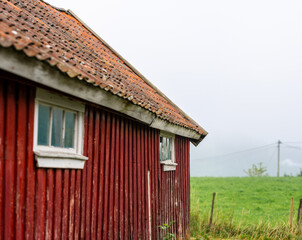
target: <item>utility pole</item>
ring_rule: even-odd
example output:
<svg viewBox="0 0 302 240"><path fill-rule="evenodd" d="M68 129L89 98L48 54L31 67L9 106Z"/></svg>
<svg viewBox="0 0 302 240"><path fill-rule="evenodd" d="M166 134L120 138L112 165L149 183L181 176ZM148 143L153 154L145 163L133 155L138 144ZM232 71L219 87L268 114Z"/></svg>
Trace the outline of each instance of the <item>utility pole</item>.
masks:
<svg viewBox="0 0 302 240"><path fill-rule="evenodd" d="M278 154L277 158L278 156L277 163L277 177L281 176L280 175L280 144L282 143L279 139L278 142Z"/></svg>

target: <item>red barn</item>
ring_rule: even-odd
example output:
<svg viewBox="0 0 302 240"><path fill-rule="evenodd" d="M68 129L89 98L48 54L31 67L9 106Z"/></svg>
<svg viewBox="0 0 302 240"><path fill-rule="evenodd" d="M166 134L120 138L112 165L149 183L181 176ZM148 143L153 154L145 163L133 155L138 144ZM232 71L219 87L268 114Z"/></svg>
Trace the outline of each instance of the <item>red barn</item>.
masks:
<svg viewBox="0 0 302 240"><path fill-rule="evenodd" d="M188 233L190 217L190 173L189 142L197 145L208 133L183 112L95 33L71 12L56 8L37 0L5 0L0 2L0 240L15 239L161 239L164 233L157 226L174 221L170 231L182 238Z"/></svg>

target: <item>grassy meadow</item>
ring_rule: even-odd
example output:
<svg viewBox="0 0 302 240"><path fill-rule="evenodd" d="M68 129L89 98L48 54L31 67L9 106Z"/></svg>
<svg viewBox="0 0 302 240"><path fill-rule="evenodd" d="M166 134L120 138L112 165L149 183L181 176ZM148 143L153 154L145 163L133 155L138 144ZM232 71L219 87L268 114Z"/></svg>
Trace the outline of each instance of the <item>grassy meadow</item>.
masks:
<svg viewBox="0 0 302 240"><path fill-rule="evenodd" d="M290 201L292 196L294 199L294 209L293 222L295 226L297 218L297 212L299 203L299 199L302 199L302 177L228 177L224 178L204 177L191 177L191 235L197 237L197 239L209 239L205 236L209 236L221 238L226 237L250 239L302 239L299 229L289 230ZM216 192L213 225L210 230L208 227L213 192Z"/></svg>

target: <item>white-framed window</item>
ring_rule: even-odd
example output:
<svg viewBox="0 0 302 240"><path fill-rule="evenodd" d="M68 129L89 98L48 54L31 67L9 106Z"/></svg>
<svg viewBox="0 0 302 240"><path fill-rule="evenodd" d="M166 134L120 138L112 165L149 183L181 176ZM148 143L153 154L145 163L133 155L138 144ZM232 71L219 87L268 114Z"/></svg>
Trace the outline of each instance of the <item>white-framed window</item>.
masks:
<svg viewBox="0 0 302 240"><path fill-rule="evenodd" d="M177 163L175 163L175 146L174 144L175 140L175 136L176 135L165 132L161 132L160 135L160 147L159 145L160 153L160 161L163 166L163 170L166 171L171 171L176 170Z"/></svg>
<svg viewBox="0 0 302 240"><path fill-rule="evenodd" d="M34 150L37 167L50 168L62 168L83 169L85 161L89 158L82 155L83 149L84 117L85 105L81 102L59 94L48 91L43 89L37 88L35 101L34 146Z"/></svg>

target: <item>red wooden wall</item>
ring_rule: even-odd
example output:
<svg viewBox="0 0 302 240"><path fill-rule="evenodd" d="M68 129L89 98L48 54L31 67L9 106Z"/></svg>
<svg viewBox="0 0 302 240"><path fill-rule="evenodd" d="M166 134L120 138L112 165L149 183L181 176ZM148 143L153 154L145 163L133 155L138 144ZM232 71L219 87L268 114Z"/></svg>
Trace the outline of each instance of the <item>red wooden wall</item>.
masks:
<svg viewBox="0 0 302 240"><path fill-rule="evenodd" d="M35 88L5 79L0 76L0 240L5 239L149 239L148 171L150 171L151 213L151 231L152 239L161 239L164 233L160 230L159 225L173 221L172 232L182 238L188 229L190 208L189 197L189 142L186 138L176 137L175 142L177 170L172 172L163 172L160 165L159 154L159 131L99 108L87 105L85 115L85 136L84 155L89 157L83 170L37 169L34 162L33 150L33 132Z"/></svg>

